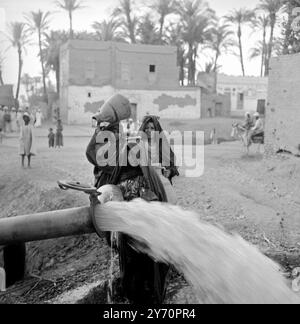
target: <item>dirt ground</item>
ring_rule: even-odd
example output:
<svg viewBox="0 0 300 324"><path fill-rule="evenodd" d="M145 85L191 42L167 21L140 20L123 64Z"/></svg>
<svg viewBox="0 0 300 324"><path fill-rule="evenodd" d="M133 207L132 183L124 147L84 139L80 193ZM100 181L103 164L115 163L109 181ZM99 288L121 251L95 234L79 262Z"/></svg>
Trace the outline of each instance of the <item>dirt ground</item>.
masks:
<svg viewBox="0 0 300 324"><path fill-rule="evenodd" d="M215 224L233 233L237 233L260 249L264 253L281 263L288 271L300 265L300 159L289 155L281 155L265 160L262 154L256 154L253 148L250 157L245 155L240 142L205 146L205 167L204 176L197 178L186 178L182 176L174 180L179 204L185 208L197 210L202 220ZM88 205L88 197L83 194L71 192L63 192L57 188L56 180L73 180L93 184L92 168L84 156L89 137L65 137L65 147L61 149L47 149L47 137L38 137L38 156L33 158L32 169L22 169L17 151L18 138L7 138L0 147L0 218L80 206ZM74 302L74 291L78 298L109 277L109 251L104 242L95 235L87 235L79 237L60 239L28 244L28 280L14 289L7 297L13 302L32 303L53 302ZM168 302L175 302L172 298L172 289L180 282L180 302L191 301L192 297L186 297L190 292L182 293L186 289L184 281L180 276L173 274Z"/></svg>

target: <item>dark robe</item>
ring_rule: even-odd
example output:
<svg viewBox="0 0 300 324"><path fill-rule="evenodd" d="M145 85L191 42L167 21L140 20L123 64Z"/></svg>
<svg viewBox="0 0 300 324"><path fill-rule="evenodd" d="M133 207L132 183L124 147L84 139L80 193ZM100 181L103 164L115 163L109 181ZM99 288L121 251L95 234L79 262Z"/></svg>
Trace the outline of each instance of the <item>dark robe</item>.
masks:
<svg viewBox="0 0 300 324"><path fill-rule="evenodd" d="M172 180L175 176L179 176L178 167L176 166L176 162L175 155L163 132L164 132L156 116L146 116L143 120L142 124L139 130L141 132L145 132L148 123L153 123L156 133L157 131L160 135L159 144L159 163L166 169L170 171L170 175L169 180L172 185Z"/></svg>
<svg viewBox="0 0 300 324"><path fill-rule="evenodd" d="M155 261L147 255L139 252L132 247L140 243L136 243L133 238L121 233L119 235L119 258L121 278L121 288L124 295L132 304L161 304L164 300L166 288L166 278L169 270L169 266ZM148 200L155 200L167 202L167 198L166 193L159 177L154 169L150 167L144 167L120 166L117 160L117 166L113 167L109 166L101 167L97 164L97 146L102 144L97 144L97 134L102 130L111 131L118 135L119 124L115 124L100 130L99 125L88 146L86 154L89 161L94 165L95 185L98 188L106 184L121 185L123 194L126 200L141 198ZM146 185L150 193L145 197L131 191L129 184L132 182L136 184L139 180ZM119 143L117 140L117 157L119 157ZM129 146L135 144L125 144Z"/></svg>

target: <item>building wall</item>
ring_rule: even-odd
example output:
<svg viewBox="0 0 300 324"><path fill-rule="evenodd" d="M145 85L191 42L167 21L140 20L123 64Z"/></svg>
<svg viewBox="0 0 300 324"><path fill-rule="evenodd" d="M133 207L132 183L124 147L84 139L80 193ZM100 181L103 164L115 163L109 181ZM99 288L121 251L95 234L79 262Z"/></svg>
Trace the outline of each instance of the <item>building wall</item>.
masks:
<svg viewBox="0 0 300 324"><path fill-rule="evenodd" d="M121 89L119 92L128 98L133 103L137 104L137 116L140 121L147 113L156 115L166 119L201 119L201 88L179 88L176 90L133 90Z"/></svg>
<svg viewBox="0 0 300 324"><path fill-rule="evenodd" d="M151 89L178 88L177 47L167 46L138 45L112 42L88 41L83 41L73 40L64 45L61 50L62 59L67 61L66 65L68 69L68 74L63 74L63 78L69 85L86 86L100 86L111 85L117 88L136 89ZM150 72L150 65L155 66L155 72Z"/></svg>
<svg viewBox="0 0 300 324"><path fill-rule="evenodd" d="M268 78L262 77L237 76L233 76L222 74L217 74L217 90L218 94L222 94L229 95L231 99L231 116L243 116L247 112L253 113L257 111L258 100L266 100L267 96ZM204 84L208 92L213 93L214 91L215 76L214 73L202 73L204 72L198 74L198 85ZM239 106L238 99L240 94L243 94L244 98L244 102L243 107Z"/></svg>
<svg viewBox="0 0 300 324"><path fill-rule="evenodd" d="M14 106L15 104L15 102L13 92L13 86L11 85L2 85L4 86L0 86L0 105L9 107L10 108Z"/></svg>
<svg viewBox="0 0 300 324"><path fill-rule="evenodd" d="M115 87L121 89L163 89L178 88L177 47L162 46L136 45L131 45L119 43L114 43L113 45L115 53L116 71L116 78ZM150 72L150 65L154 66L156 72Z"/></svg>
<svg viewBox="0 0 300 324"><path fill-rule="evenodd" d="M293 55L281 56L271 60L271 69L269 79L268 98L268 102L266 110L266 152L272 154L281 149L289 151L295 154L299 152L298 148L300 144L300 59L300 54Z"/></svg>
<svg viewBox="0 0 300 324"><path fill-rule="evenodd" d="M66 122L70 124L84 124L91 123L92 116L96 114L98 110L108 98L117 92L127 97L132 104L136 104L137 108L137 117L140 121L147 113L157 115L163 118L186 119L199 119L201 116L201 93L200 88L180 88L176 90L135 90L121 89L115 90L112 86L98 87L86 87L70 86L65 94L60 94L68 96L64 102L68 102L67 113L68 114ZM87 96L91 93L91 97Z"/></svg>
<svg viewBox="0 0 300 324"><path fill-rule="evenodd" d="M222 75L218 75L218 92L224 94L229 94L231 97L231 112L232 116L241 116L248 112L253 113L257 111L258 100L266 100L267 96L268 78L262 77L248 77L228 76L220 74ZM239 96L242 94L244 98L243 100L244 102L243 107L239 105Z"/></svg>
<svg viewBox="0 0 300 324"><path fill-rule="evenodd" d="M178 89L177 47L127 44L114 42L82 41L74 40L62 45L60 53L60 108L63 121L73 123L85 123L90 122L91 117L99 108L104 101L114 93L114 89L120 89L137 100L138 114L142 115L144 111L154 111L159 110L160 116L189 116L193 118L200 118L200 98L200 89ZM154 72L150 72L150 65L156 67ZM152 102L157 99L157 104Z"/></svg>
<svg viewBox="0 0 300 324"><path fill-rule="evenodd" d="M201 99L201 118L220 117L230 117L231 107L231 103L230 96L228 95L218 95L210 93L206 93L206 92L202 90Z"/></svg>

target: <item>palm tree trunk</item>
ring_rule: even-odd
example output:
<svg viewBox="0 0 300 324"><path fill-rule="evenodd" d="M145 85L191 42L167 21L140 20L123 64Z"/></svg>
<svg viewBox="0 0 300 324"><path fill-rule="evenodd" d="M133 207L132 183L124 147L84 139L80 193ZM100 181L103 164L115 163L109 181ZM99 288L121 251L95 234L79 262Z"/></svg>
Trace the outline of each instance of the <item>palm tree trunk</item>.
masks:
<svg viewBox="0 0 300 324"><path fill-rule="evenodd" d="M269 74L270 61L272 56L273 45L274 31L276 22L276 18L274 18L275 17L271 18L271 29L269 45L267 56L267 63L266 67L265 76L268 76Z"/></svg>
<svg viewBox="0 0 300 324"><path fill-rule="evenodd" d="M196 69L196 63L197 57L198 45L196 45L193 50L193 56L192 63L193 61L192 68L192 81L191 85L194 86L195 86Z"/></svg>
<svg viewBox="0 0 300 324"><path fill-rule="evenodd" d="M243 76L245 76L244 58L243 55L242 38L242 32L241 27L239 24L238 31L239 47L240 55L240 59L241 65Z"/></svg>
<svg viewBox="0 0 300 324"><path fill-rule="evenodd" d="M22 50L20 45L18 45L18 55L19 63L18 76L17 87L15 99L18 100L19 96L21 80L22 70L23 61L22 60Z"/></svg>
<svg viewBox="0 0 300 324"><path fill-rule="evenodd" d="M43 91L44 97L45 102L48 102L47 94L46 79L46 75L45 70L43 57L42 50L42 43L41 36L41 32L39 29L38 33L39 43L40 59L42 70L43 87Z"/></svg>
<svg viewBox="0 0 300 324"><path fill-rule="evenodd" d="M72 41L73 37L73 24L72 17L72 13L70 10L69 15L70 29L70 38Z"/></svg>
<svg viewBox="0 0 300 324"><path fill-rule="evenodd" d="M189 61L188 64L188 84L191 85L192 83L192 79L193 79L192 75L193 67L193 48L192 44L189 44L188 61Z"/></svg>
<svg viewBox="0 0 300 324"><path fill-rule="evenodd" d="M58 62L56 69L55 68L56 82L56 86L57 92L59 95L60 91L60 67Z"/></svg>
<svg viewBox="0 0 300 324"><path fill-rule="evenodd" d="M292 14L293 8L292 4L289 2L287 3L288 7L288 20L285 29L285 36L283 48L283 54L285 55L289 54L289 48L290 38L292 31L292 24L293 18Z"/></svg>
<svg viewBox="0 0 300 324"><path fill-rule="evenodd" d="M183 86L184 84L184 66L185 62L184 57L184 53L178 45L177 47L177 60L179 68L179 77L180 85Z"/></svg>
<svg viewBox="0 0 300 324"><path fill-rule="evenodd" d="M132 44L135 44L136 42L134 31L134 29L131 19L129 21L129 27L130 37Z"/></svg>
<svg viewBox="0 0 300 324"><path fill-rule="evenodd" d="M2 75L2 70L0 70L0 85L4 85L4 83Z"/></svg>
<svg viewBox="0 0 300 324"><path fill-rule="evenodd" d="M164 18L163 15L160 20L160 25L159 36L160 44L163 44L162 36L163 36Z"/></svg>
<svg viewBox="0 0 300 324"><path fill-rule="evenodd" d="M219 56L219 54L217 50L216 54L214 66L214 93L217 94L217 67Z"/></svg>
<svg viewBox="0 0 300 324"><path fill-rule="evenodd" d="M180 82L181 86L184 86L184 61L182 60L180 67Z"/></svg>
<svg viewBox="0 0 300 324"><path fill-rule="evenodd" d="M265 60L266 50L266 27L264 27L263 32L263 43L262 54L261 71L261 77L263 77L264 73Z"/></svg>

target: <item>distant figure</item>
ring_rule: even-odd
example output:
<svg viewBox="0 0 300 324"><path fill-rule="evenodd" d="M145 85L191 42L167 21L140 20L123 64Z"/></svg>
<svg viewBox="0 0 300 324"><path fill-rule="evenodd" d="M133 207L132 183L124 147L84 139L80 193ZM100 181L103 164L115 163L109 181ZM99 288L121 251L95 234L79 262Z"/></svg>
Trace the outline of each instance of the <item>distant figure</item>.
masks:
<svg viewBox="0 0 300 324"><path fill-rule="evenodd" d="M4 133L5 122L4 124L4 113L3 108L4 107L0 106L0 127Z"/></svg>
<svg viewBox="0 0 300 324"><path fill-rule="evenodd" d="M0 125L0 144L2 144L4 136L4 133L2 128L1 127Z"/></svg>
<svg viewBox="0 0 300 324"><path fill-rule="evenodd" d="M4 132L9 133L13 132L12 131L11 126L11 114L8 108L9 107L4 107L4 122L5 126L4 128Z"/></svg>
<svg viewBox="0 0 300 324"><path fill-rule="evenodd" d="M254 125L253 120L250 113L248 111L245 115L245 120L243 125L242 125L248 132Z"/></svg>
<svg viewBox="0 0 300 324"><path fill-rule="evenodd" d="M52 128L49 129L48 140L49 148L54 148L55 144L55 135Z"/></svg>
<svg viewBox="0 0 300 324"><path fill-rule="evenodd" d="M208 114L209 118L210 118L214 117L212 115L212 109L210 108L208 108Z"/></svg>
<svg viewBox="0 0 300 324"><path fill-rule="evenodd" d="M59 119L58 118L56 131L55 138L55 147L59 147L57 148L63 147L63 132L62 134L63 130L62 121Z"/></svg>
<svg viewBox="0 0 300 324"><path fill-rule="evenodd" d="M211 144L218 144L216 131L215 127L211 132L210 136Z"/></svg>
<svg viewBox="0 0 300 324"><path fill-rule="evenodd" d="M35 115L36 119L35 126L36 128L40 128L42 125L42 121L43 117L42 113L40 109L39 108Z"/></svg>
<svg viewBox="0 0 300 324"><path fill-rule="evenodd" d="M254 127L251 128L250 132L250 136L251 140L252 140L254 136L263 136L264 134L264 124L261 118L259 113L256 113L253 115L255 119L255 123Z"/></svg>
<svg viewBox="0 0 300 324"><path fill-rule="evenodd" d="M18 131L17 122L17 115L16 108L13 107L11 111L11 128L12 132L16 132Z"/></svg>
<svg viewBox="0 0 300 324"><path fill-rule="evenodd" d="M24 123L25 124L21 126L20 137L20 143L19 154L21 155L22 159L22 166L24 169L24 164L25 156L27 156L28 162L28 168L31 168L31 156L36 155L35 140L35 139L33 131L33 127L30 123L31 118L29 114L28 113L24 113L23 117Z"/></svg>
<svg viewBox="0 0 300 324"><path fill-rule="evenodd" d="M17 121L16 119L17 127L17 131L20 132L21 127L24 123L23 118L23 109L21 108L19 108L17 114Z"/></svg>
<svg viewBox="0 0 300 324"><path fill-rule="evenodd" d="M34 115L30 112L29 107L26 107L25 109L25 113L27 113L29 115L30 119L30 123L31 125L35 125L36 120L35 115Z"/></svg>

